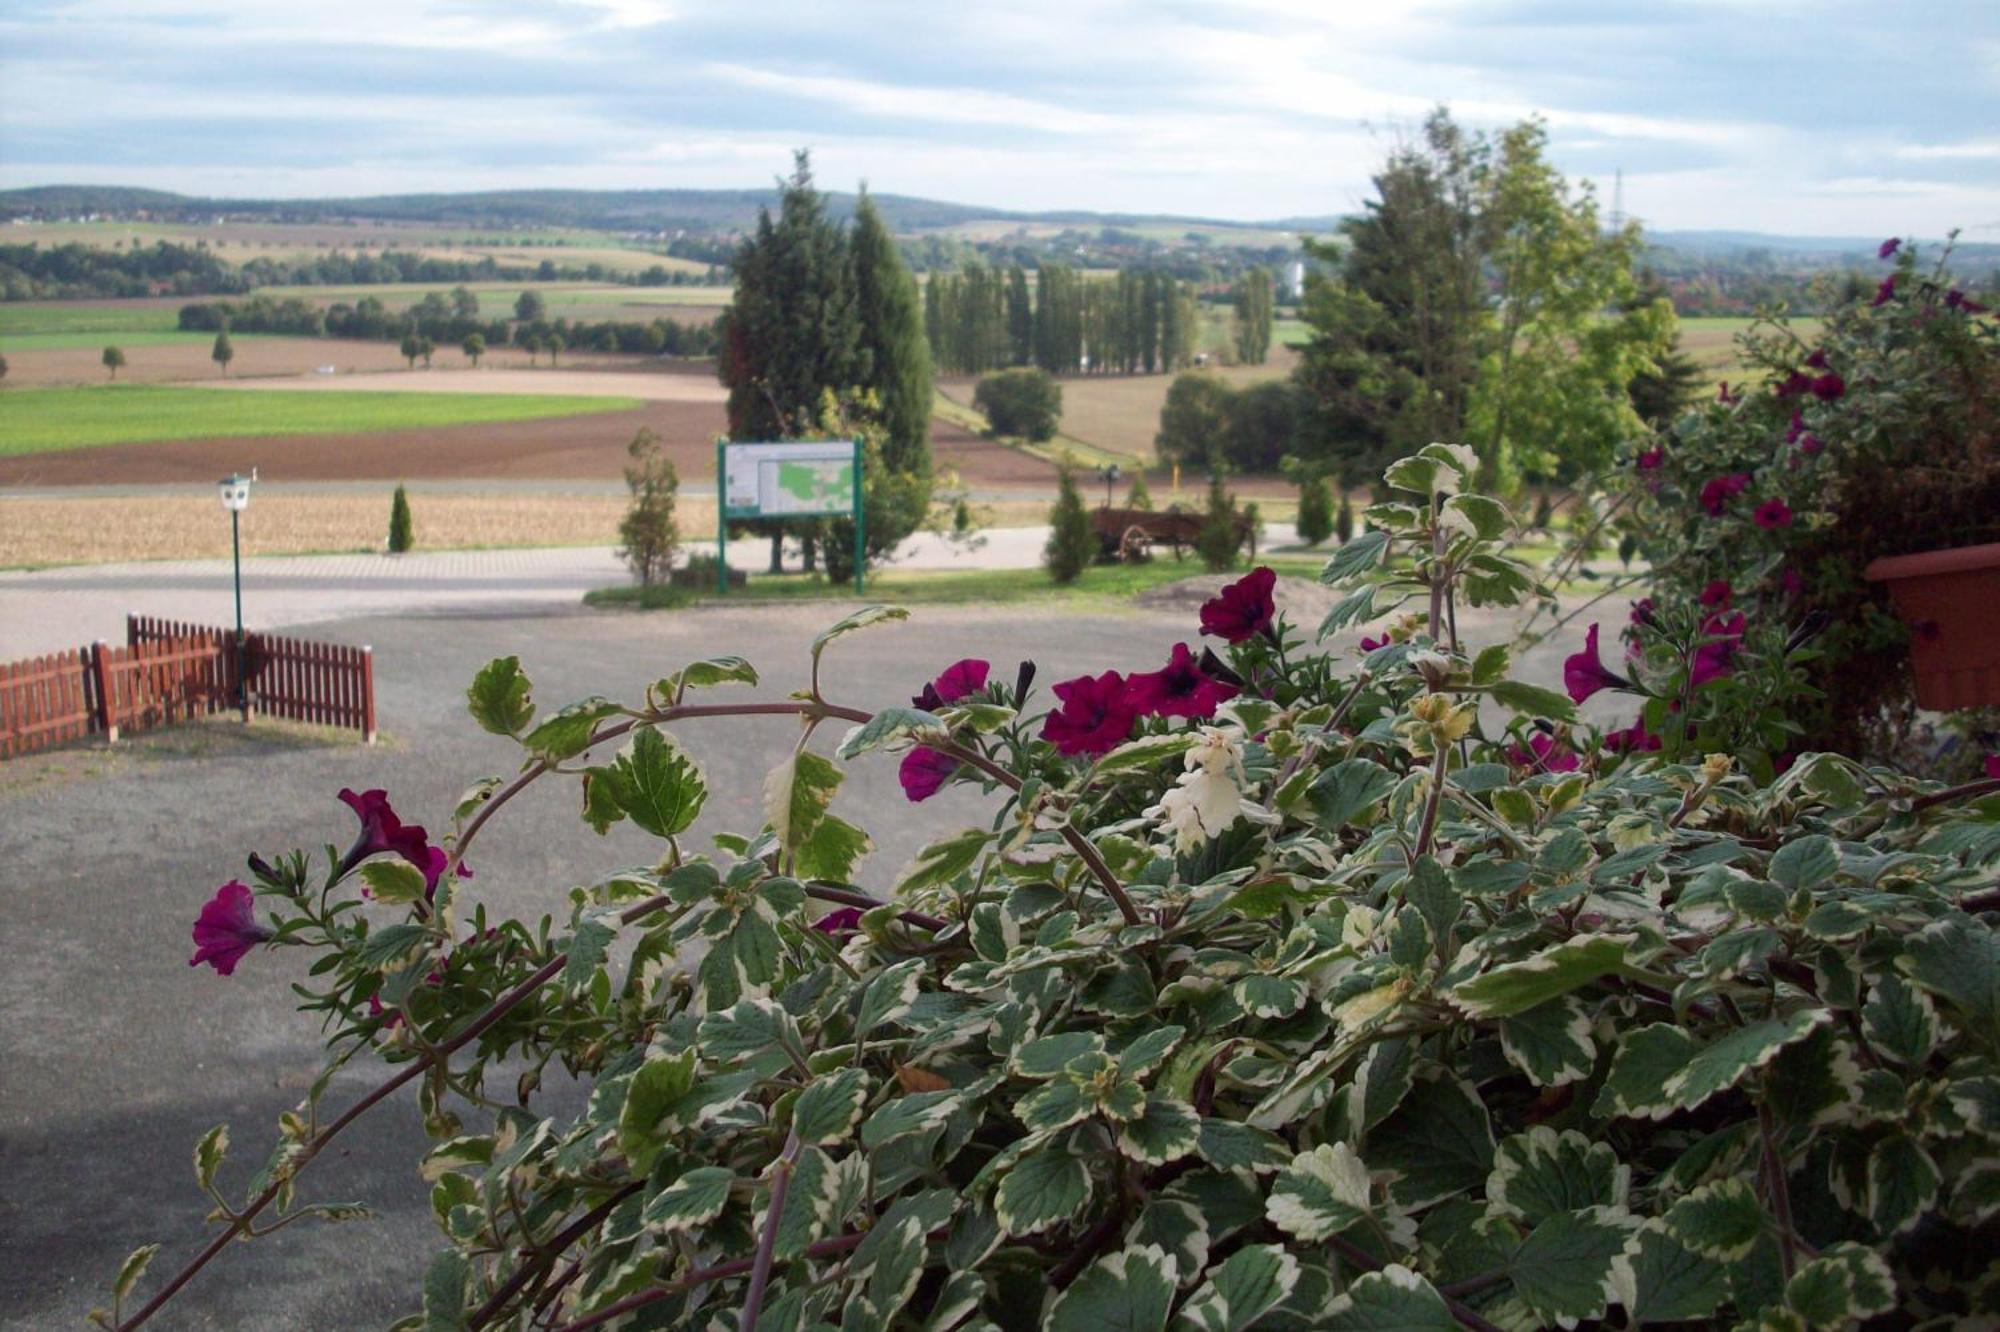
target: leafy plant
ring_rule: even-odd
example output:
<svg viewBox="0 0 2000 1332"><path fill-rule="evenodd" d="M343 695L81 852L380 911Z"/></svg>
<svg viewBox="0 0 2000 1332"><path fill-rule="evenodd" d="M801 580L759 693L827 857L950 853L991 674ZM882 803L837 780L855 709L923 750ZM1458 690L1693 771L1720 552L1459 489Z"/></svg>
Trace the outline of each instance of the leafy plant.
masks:
<svg viewBox="0 0 2000 1332"><path fill-rule="evenodd" d="M1062 394L1060 386L1051 374L1039 368L1026 367L1001 371L982 377L974 389L974 407L987 417L992 433L1040 442L1052 439L1057 432L1062 410Z"/></svg>
<svg viewBox="0 0 2000 1332"><path fill-rule="evenodd" d="M1246 523L1233 494L1227 491L1221 472L1212 470L1203 521L1195 540L1196 552L1210 571L1224 571L1234 566L1244 541Z"/></svg>
<svg viewBox="0 0 2000 1332"><path fill-rule="evenodd" d="M391 1074L360 1106L414 1083L435 1143L422 1166L442 1236L409 1328L531 1327L1330 1329L1658 1325L1789 1328L1983 1321L2000 1310L2000 942L2000 779L1954 790L1818 753L1761 786L1724 752L1687 763L1600 753L1566 697L1510 678L1508 648L1459 642L1455 604L1519 605L1542 590L1506 549L1513 517L1466 487L1471 451L1435 445L1389 469L1394 495L1322 574L1347 592L1319 629L1319 641L1426 600L1341 671L1275 611L1271 570L1255 570L1201 609L1214 651L1177 646L1165 669L1063 680L1046 715L1030 712L1031 664L1003 682L981 660L952 663L906 704L863 710L830 699L840 639L905 615L868 606L813 640L809 687L787 699L733 703L721 690L758 681L738 657L690 663L627 704L594 697L545 713L517 659L487 665L466 696L476 724L521 746L520 771L474 784L437 842L396 819L383 792L343 793L363 827L349 852L250 860L257 887L225 885L195 927L202 959L224 972L286 946L312 954L303 1008L329 1025L330 1063L247 1186L229 1178L227 1130L203 1138L194 1165L224 1233L165 1288L172 1292L238 1236L314 1212L295 1197L302 1174L355 1115L322 1107L334 1069L379 1055ZM628 821L657 840L657 861L588 879L538 924L489 917L460 871L487 824L533 783L573 779L593 827ZM839 800L845 764L897 753L911 800L957 781L994 797L994 817L939 837L893 878L865 868L870 839ZM802 734L764 783L762 828L693 844L708 782L673 734L701 717L794 715ZM121 1272L108 1326L138 1327L168 1295L122 1316L151 1249ZM552 1067L592 1088L558 1112L537 1098ZM831 721L848 727L832 758L809 743Z"/></svg>
<svg viewBox="0 0 2000 1332"><path fill-rule="evenodd" d="M650 428L641 428L628 445L629 464L623 469L631 503L618 528L622 546L617 554L627 563L640 585L648 587L669 573L681 541L675 514L678 490L677 470L660 448L658 437Z"/></svg>

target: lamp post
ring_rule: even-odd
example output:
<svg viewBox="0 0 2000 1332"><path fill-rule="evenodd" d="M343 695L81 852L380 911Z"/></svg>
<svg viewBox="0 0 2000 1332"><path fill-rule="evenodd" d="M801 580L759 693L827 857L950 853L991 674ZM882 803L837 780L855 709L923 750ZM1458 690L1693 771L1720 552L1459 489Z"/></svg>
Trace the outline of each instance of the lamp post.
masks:
<svg viewBox="0 0 2000 1332"><path fill-rule="evenodd" d="M1106 497L1104 507L1108 510L1111 506L1114 485L1121 475L1120 467L1116 464L1110 464L1100 468L1100 474L1106 485Z"/></svg>
<svg viewBox="0 0 2000 1332"><path fill-rule="evenodd" d="M241 581L240 514L249 503L250 485L256 476L247 477L235 474L218 481L220 503L231 515L235 622L235 673L238 705L244 721L250 719L245 656L246 641L243 623Z"/></svg>

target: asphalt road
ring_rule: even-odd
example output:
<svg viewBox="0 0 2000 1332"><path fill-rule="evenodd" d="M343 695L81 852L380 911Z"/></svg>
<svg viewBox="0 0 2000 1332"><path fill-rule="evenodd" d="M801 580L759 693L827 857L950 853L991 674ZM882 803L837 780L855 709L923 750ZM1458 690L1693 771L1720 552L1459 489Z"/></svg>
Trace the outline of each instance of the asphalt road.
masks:
<svg viewBox="0 0 2000 1332"><path fill-rule="evenodd" d="M120 745L39 756L0 768L0 945L9 961L0 978L0 1224L0 1327L71 1328L104 1296L120 1259L144 1242L165 1243L148 1284L168 1277L200 1244L205 1206L188 1165L193 1142L213 1123L229 1121L234 1145L225 1187L239 1191L274 1138L274 1118L299 1100L319 1064L315 1023L293 1010L293 955L253 954L227 979L187 966L191 920L217 884L242 872L244 854L348 842L353 818L333 797L342 786L388 788L401 811L434 826L471 779L511 769L512 746L473 727L460 708L464 683L491 656L519 653L546 708L593 693L636 698L646 683L694 657L737 651L759 665L765 698L804 686L807 642L844 608L825 605L656 615L443 616L344 621L314 633L376 647L385 742L373 748L215 722ZM422 1269L438 1243L414 1166L425 1148L411 1095L361 1121L304 1177L301 1198L368 1203L379 1218L340 1227L303 1224L222 1255L155 1324L166 1328L347 1329L382 1325L415 1309ZM986 655L1006 678L1022 656L1037 660L1045 683L1086 670L1151 668L1176 638L1195 638L1191 617L1137 614L1102 617L939 608L841 640L828 654L828 696L865 708L903 699L958 656ZM646 838L622 826L601 840L578 821L575 784L553 781L516 801L475 847L473 896L496 910L532 916L560 908L565 887L653 856ZM923 841L985 819L977 793L949 792L918 809L902 800L891 759L858 762L836 806L879 839L861 879L885 885ZM682 738L707 767L712 793L696 833L755 828L761 779L796 734L788 721L691 724ZM374 1069L340 1077L326 1103L338 1109L373 1081Z"/></svg>

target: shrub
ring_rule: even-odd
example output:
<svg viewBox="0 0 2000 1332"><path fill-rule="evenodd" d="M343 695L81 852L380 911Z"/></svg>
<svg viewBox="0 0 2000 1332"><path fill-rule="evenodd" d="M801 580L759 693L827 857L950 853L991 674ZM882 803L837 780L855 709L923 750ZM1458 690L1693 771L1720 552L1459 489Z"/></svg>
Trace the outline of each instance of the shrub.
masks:
<svg viewBox="0 0 2000 1332"><path fill-rule="evenodd" d="M1203 523L1196 537L1196 552L1209 570L1220 572L1234 566L1243 541L1243 518L1237 509L1235 497L1226 491L1220 470L1212 472Z"/></svg>
<svg viewBox="0 0 2000 1332"><path fill-rule="evenodd" d="M1355 518L1351 499L1343 490L1335 522L1335 535L1339 543L1344 546L1353 538L1355 529Z"/></svg>
<svg viewBox="0 0 2000 1332"><path fill-rule="evenodd" d="M1436 445L1390 469L1398 494L1323 574L1348 592L1322 633L1351 631L1412 590L1434 613L1395 624L1345 679L1274 611L1272 571L1257 569L1200 609L1213 654L1177 646L1164 669L1063 680L1048 713L1028 709L1032 663L1000 680L976 659L882 689L920 701L873 711L836 702L841 638L906 613L868 606L814 640L809 691L735 705L717 687L758 682L749 662L721 656L676 669L630 705L597 698L541 714L518 659L488 664L466 695L476 723L521 745L521 775L474 786L435 841L397 818L384 792L343 793L363 822L352 850L261 858L201 910L197 957L224 973L299 948L303 1005L330 1028L328 1071L284 1119L272 1162L239 1193L225 1126L201 1140L194 1167L224 1232L172 1285L253 1230L316 1211L294 1197L350 1118L326 1104L334 1070L389 1065L375 1100L415 1082L434 1144L421 1172L442 1232L411 1327L631 1322L631 1326L1103 1328L1701 1326L1941 1326L1989 1316L2000 1154L2000 942L2000 779L1954 790L1818 753L1761 786L1724 752L1687 763L1606 751L1564 696L1510 679L1508 648L1459 643L1441 604L1517 605L1546 591L1501 545L1513 520L1494 500L1465 494L1471 451ZM593 828L630 821L661 858L592 878L536 924L471 906L487 867L483 829L532 783L576 777ZM779 712L850 726L834 759L792 747L764 784L765 822L698 854L688 833L709 787L671 734L697 718ZM835 809L847 764L891 752L912 801L955 783L1000 794L1009 808L921 849L885 892L859 886L866 834ZM550 1065L582 1082L588 1097L541 1091ZM121 1300L143 1279L144 1249L120 1277Z"/></svg>
<svg viewBox="0 0 2000 1332"><path fill-rule="evenodd" d="M627 563L640 585L649 586L664 578L671 569L681 540L675 515L678 487L677 471L660 447L659 438L650 428L641 428L627 446L630 460L623 471L631 502L618 527L622 546L617 555Z"/></svg>
<svg viewBox="0 0 2000 1332"><path fill-rule="evenodd" d="M1052 375L1038 368L1016 368L984 376L975 388L974 407L987 417L992 433L1042 442L1052 439L1057 432L1062 409L1061 389Z"/></svg>
<svg viewBox="0 0 2000 1332"><path fill-rule="evenodd" d="M1334 533L1334 524L1330 488L1326 479L1316 474L1307 477L1301 485L1296 527L1300 538L1309 546L1318 546Z"/></svg>
<svg viewBox="0 0 2000 1332"><path fill-rule="evenodd" d="M114 382L118 370L126 365L127 361L122 349L116 346L107 346L102 350L101 361L109 373L109 378Z"/></svg>
<svg viewBox="0 0 2000 1332"><path fill-rule="evenodd" d="M1747 730L1772 759L1823 746L1881 759L1904 753L1916 718L1906 657L1907 629L1861 572L1877 557L2000 539L2000 330L1954 287L1941 266L1920 272L1913 252L1904 248L1874 296L1837 308L1810 338L1777 317L1758 324L1740 340L1741 354L1758 371L1759 381L1737 385L1660 437L1631 447L1610 487L1618 525L1651 564L1649 613L1629 631L1638 654L1664 669L1697 653L1783 660L1786 669L1749 684L1734 670L1691 685L1687 668L1657 679L1648 725L1659 728L1676 702L1704 746Z"/></svg>
<svg viewBox="0 0 2000 1332"><path fill-rule="evenodd" d="M1043 563L1051 578L1058 584L1067 584L1075 581L1096 557L1098 542L1092 530L1072 471L1066 467L1059 471L1059 495L1050 512L1050 533L1043 555Z"/></svg>
<svg viewBox="0 0 2000 1332"><path fill-rule="evenodd" d="M464 354L476 367L487 349L487 344L483 335L475 332L466 336L461 343L461 348Z"/></svg>
<svg viewBox="0 0 2000 1332"><path fill-rule="evenodd" d="M413 519L405 488L400 483L394 492L388 531L387 547L390 553L405 553L414 547Z"/></svg>
<svg viewBox="0 0 2000 1332"><path fill-rule="evenodd" d="M1154 503L1143 472L1134 471L1125 506L1131 509L1149 512L1153 511Z"/></svg>

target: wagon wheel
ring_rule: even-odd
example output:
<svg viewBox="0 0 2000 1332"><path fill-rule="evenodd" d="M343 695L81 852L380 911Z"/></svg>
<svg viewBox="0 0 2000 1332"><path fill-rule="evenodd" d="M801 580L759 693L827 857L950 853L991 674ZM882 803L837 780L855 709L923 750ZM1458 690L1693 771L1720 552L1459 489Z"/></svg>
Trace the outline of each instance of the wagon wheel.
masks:
<svg viewBox="0 0 2000 1332"><path fill-rule="evenodd" d="M1121 539L1119 547L1119 557L1122 562L1134 564L1148 562L1152 557L1150 537L1143 527L1135 524L1126 529Z"/></svg>

